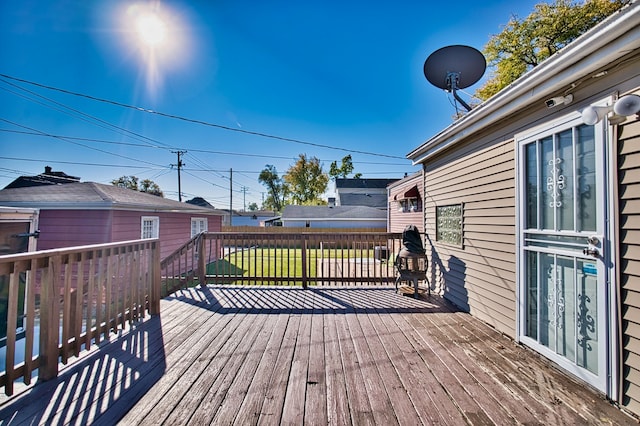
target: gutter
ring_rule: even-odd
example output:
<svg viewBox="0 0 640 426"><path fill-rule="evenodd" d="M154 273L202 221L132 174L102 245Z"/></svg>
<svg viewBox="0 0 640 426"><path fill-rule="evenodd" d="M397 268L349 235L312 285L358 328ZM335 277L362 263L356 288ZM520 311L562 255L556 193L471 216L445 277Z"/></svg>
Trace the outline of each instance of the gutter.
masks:
<svg viewBox="0 0 640 426"><path fill-rule="evenodd" d="M636 0L607 19L606 19L517 80L458 120L406 155L412 161L412 165L420 164L438 153L463 140L489 125L513 114L534 102L548 98L567 86L605 66L621 56L640 47L640 35L637 34L640 22L640 8Z"/></svg>

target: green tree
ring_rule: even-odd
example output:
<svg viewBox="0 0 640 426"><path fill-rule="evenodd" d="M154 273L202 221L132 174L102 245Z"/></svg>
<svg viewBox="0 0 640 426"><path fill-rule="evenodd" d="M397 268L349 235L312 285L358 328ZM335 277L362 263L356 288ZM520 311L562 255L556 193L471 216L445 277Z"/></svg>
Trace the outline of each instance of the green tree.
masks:
<svg viewBox="0 0 640 426"><path fill-rule="evenodd" d="M164 195L160 188L156 183L149 179L146 179L139 183L139 178L135 176L127 176L125 175L111 181L111 184L118 187L129 189L146 193L162 197L164 197Z"/></svg>
<svg viewBox="0 0 640 426"><path fill-rule="evenodd" d="M290 167L284 177L284 181L288 186L291 196L291 200L294 204L303 205L320 205L327 203L319 198L326 190L328 185L329 177L323 170L319 159L315 157L307 158L306 154L300 154L296 163Z"/></svg>
<svg viewBox="0 0 640 426"><path fill-rule="evenodd" d="M268 194L262 206L267 209L272 209L279 212L282 211L288 191L287 187L282 178L280 178L274 165L266 165L265 168L261 172L258 178L260 183L261 183L267 188Z"/></svg>
<svg viewBox="0 0 640 426"><path fill-rule="evenodd" d="M133 190L138 191L138 183L139 179L135 176L120 176L122 177L112 180L111 183L113 185L119 187Z"/></svg>
<svg viewBox="0 0 640 426"><path fill-rule="evenodd" d="M251 211L257 211L259 208L257 203L255 202L251 202L248 206L248 210Z"/></svg>
<svg viewBox="0 0 640 426"><path fill-rule="evenodd" d="M500 33L492 36L483 51L489 65L492 69L492 75L475 93L476 97L486 100L514 81L526 72L536 66L601 21L630 2L630 0L586 0L582 1L556 0L552 3L537 3L532 14L521 20L514 15Z"/></svg>
<svg viewBox="0 0 640 426"><path fill-rule="evenodd" d="M140 184L140 191L143 192L162 197L164 197L164 195L162 191L159 186L156 183L149 179L144 179Z"/></svg>
<svg viewBox="0 0 640 426"><path fill-rule="evenodd" d="M351 155L350 154L342 158L340 167L337 166L337 161L333 161L330 166L329 175L333 181L338 178L346 178L354 169ZM361 178L361 173L354 174L354 178L357 179Z"/></svg>

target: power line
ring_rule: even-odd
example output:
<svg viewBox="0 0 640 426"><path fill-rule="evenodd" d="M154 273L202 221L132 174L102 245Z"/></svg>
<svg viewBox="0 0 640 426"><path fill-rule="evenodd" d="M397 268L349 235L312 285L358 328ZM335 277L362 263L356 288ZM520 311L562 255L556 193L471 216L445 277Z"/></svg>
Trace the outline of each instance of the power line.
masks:
<svg viewBox="0 0 640 426"><path fill-rule="evenodd" d="M93 147L70 140L68 140L63 137L59 137L51 136L57 139L76 145L103 153L127 159L151 165L158 167L164 167L161 165L155 164L144 160L133 158L119 154L114 153L97 148ZM18 127L26 129L46 135L46 133L30 127L22 125L6 119L0 117L0 121L2 121L11 124Z"/></svg>
<svg viewBox="0 0 640 426"><path fill-rule="evenodd" d="M30 98L26 96L1 87L0 88L28 100L63 113L69 115L73 116L87 122L108 130L118 131L118 133L140 140L148 140L157 143L162 144L162 143L151 138L113 124L107 121L91 115L39 94L9 82L0 79L4 83L10 85L47 101L55 105L56 107L47 104ZM63 109L69 110L65 112Z"/></svg>
<svg viewBox="0 0 640 426"><path fill-rule="evenodd" d="M265 133L230 127L201 120L194 119L135 106L116 101L110 100L47 85L23 79L0 73L1 77L55 91L104 103L164 117L221 129L261 137L301 144L351 153L355 153L397 159L405 159L403 157L365 151L342 148L285 137Z"/></svg>
<svg viewBox="0 0 640 426"><path fill-rule="evenodd" d="M37 136L45 137L60 138L89 142L94 142L108 144L146 148L152 148L165 150L182 149L186 150L186 148L181 148L169 146L156 146L148 144L135 143L83 137L75 137L64 135L60 135L43 132L41 133L0 128L0 132L4 132ZM295 160L295 158L290 156L282 156L270 155L220 151L203 149L187 148L191 152L223 155L272 159ZM381 162L361 161L352 161L353 164L379 165L392 166L407 166L408 162L402 163ZM326 162L334 160L320 159L320 161ZM193 156L189 157L198 158Z"/></svg>
<svg viewBox="0 0 640 426"><path fill-rule="evenodd" d="M41 159L27 158L23 158L0 156L0 159L11 160L15 161L38 162L46 162L54 164L67 164L87 166L98 167L107 167L114 168L112 167L125 168L133 168L151 170L164 170L162 171L169 169L165 166L151 167L142 167L139 165L129 165L107 164L96 163L78 162L67 161L59 160Z"/></svg>
<svg viewBox="0 0 640 426"><path fill-rule="evenodd" d="M84 162L56 160L46 159L24 158L0 156L0 159L6 160L32 162L46 162L54 164L65 164L96 167L123 168L127 168L147 170L156 170L157 177L170 173L172 171L170 167L165 166L151 167L142 167L139 165L115 164L92 163ZM196 169L183 167L182 171L202 181L221 188L227 189L227 188L210 182L195 175L194 172L205 172L228 173L229 169ZM242 174L258 174L262 171L240 170L236 170L235 173ZM367 175L388 175L390 172L381 171L379 172L368 172ZM31 172L13 170L13 172L27 174ZM220 176L228 181L229 178L225 176ZM242 192L237 189L236 192ZM251 179L248 175L246 178Z"/></svg>

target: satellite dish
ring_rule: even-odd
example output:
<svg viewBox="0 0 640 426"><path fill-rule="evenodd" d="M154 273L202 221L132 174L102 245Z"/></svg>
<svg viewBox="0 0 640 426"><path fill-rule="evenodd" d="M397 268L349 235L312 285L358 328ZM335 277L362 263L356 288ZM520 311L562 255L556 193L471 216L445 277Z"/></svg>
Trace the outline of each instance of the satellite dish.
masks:
<svg viewBox="0 0 640 426"><path fill-rule="evenodd" d="M424 64L424 74L428 81L435 86L452 93L455 99L461 103L469 112L472 108L457 95L456 90L465 88L470 86L477 82L484 74L486 67L486 61L482 53L470 46L458 45L454 45L441 48L432 53L426 60Z"/></svg>

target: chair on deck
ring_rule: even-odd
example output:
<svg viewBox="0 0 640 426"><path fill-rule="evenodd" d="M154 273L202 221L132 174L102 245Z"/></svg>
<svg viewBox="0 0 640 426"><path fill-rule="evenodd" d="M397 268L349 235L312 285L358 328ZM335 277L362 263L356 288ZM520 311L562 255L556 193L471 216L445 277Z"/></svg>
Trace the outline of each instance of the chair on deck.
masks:
<svg viewBox="0 0 640 426"><path fill-rule="evenodd" d="M430 295L430 284L427 278L428 259L422 244L422 240L419 232L414 225L408 225L403 232L403 245L395 260L394 265L397 272L397 276L395 282L396 291L401 290L407 290L412 287L414 296L417 299L420 290L419 283L421 280L426 282L428 294ZM408 285L403 286L399 283L405 281Z"/></svg>

